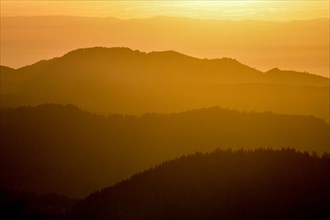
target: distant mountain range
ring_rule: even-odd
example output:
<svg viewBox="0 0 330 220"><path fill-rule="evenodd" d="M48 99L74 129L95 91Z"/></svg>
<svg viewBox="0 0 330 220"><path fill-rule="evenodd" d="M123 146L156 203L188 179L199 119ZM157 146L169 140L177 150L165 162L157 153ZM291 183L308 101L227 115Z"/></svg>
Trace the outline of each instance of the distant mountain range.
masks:
<svg viewBox="0 0 330 220"><path fill-rule="evenodd" d="M145 114L139 117L127 115L114 115L104 116L88 113L73 106L53 105L43 105L36 107L23 107L15 109L1 109L0 113L0 187L16 188L38 193L56 193L73 196L84 196L93 191L110 185L129 177L129 176L166 160L172 159L180 155L189 154L196 151L203 152L211 151L217 148L224 149L245 149L268 148L278 149L289 147L302 151L322 153L329 152L329 125L322 120L309 116L277 115L270 113L245 113L217 108L204 109L172 114ZM282 160L275 163L281 164Z"/></svg>
<svg viewBox="0 0 330 220"><path fill-rule="evenodd" d="M175 112L217 105L229 108L247 111L269 111L286 114L313 115L324 119L329 123L329 78L310 74L291 71L283 71L276 68L266 72L262 72L229 58L215 59L198 59L172 51L146 53L125 48L87 48L73 51L61 57L43 61L15 70L7 67L1 66L1 106L7 106L34 105L46 103L60 103L77 105L87 110L102 113L117 113L139 114L147 112Z"/></svg>
<svg viewBox="0 0 330 220"><path fill-rule="evenodd" d="M291 69L299 71L305 71L329 77L329 18L284 22L244 20L240 21L212 20L160 16L149 18L132 19L124 20L110 17L106 18L63 16L44 16L18 17L1 17L1 64L17 68L36 62L42 59L50 59L61 55L77 48L84 48L97 46L114 47L119 47L123 46L138 49L142 51L158 51L173 50L201 58L232 57L242 62L265 71L274 67L282 69Z"/></svg>

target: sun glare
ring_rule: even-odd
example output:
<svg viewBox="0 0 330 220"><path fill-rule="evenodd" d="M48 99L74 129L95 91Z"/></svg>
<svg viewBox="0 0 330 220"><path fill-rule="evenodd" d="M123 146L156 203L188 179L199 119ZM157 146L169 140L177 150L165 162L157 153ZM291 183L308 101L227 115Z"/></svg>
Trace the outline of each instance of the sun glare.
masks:
<svg viewBox="0 0 330 220"><path fill-rule="evenodd" d="M158 16L190 17L202 19L209 19L242 20L248 19L251 20L284 20L311 19L321 17L329 17L329 1L249 1L204 1L200 0L194 1L158 1L153 1L1 1L1 16L24 16L47 15L67 15L78 16L101 17L114 17L123 19L138 18L142 18Z"/></svg>

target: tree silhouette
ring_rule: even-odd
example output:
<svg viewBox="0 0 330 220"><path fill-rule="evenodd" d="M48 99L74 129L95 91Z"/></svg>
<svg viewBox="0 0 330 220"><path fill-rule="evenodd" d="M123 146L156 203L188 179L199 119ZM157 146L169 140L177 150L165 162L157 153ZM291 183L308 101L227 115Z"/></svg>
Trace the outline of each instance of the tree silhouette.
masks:
<svg viewBox="0 0 330 220"><path fill-rule="evenodd" d="M328 154L320 157L298 152L292 149L274 150L260 150L250 151L225 151L219 150L205 154L198 153L162 163L162 164L132 177L113 186L94 193L75 205L71 213L71 219L198 219L328 219L330 215L330 192L329 188L330 182L330 158Z"/></svg>

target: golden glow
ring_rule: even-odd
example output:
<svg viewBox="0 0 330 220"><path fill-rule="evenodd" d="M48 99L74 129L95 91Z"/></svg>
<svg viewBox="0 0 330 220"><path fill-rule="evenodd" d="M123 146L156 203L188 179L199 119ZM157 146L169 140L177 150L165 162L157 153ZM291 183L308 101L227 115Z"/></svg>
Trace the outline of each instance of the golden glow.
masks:
<svg viewBox="0 0 330 220"><path fill-rule="evenodd" d="M122 46L144 51L165 50L173 50L200 58L232 57L252 66L265 71L274 67L304 71L329 77L329 26L327 20L318 18L329 18L329 1L302 1L296 0L286 1L282 0L274 1L263 0L259 1L176 1L172 0L158 1L147 0L143 1L49 1L45 0L33 1L15 1L1 0L1 16L34 16L65 15L87 17L112 17L126 20L120 25L115 25L111 19L78 18L74 21L70 18L47 17L41 19L31 18L32 20L23 17L15 18L2 18L1 23L1 55L0 64L16 68L36 62L42 59L49 59L75 49L84 47L103 46L109 47ZM208 20L228 20L243 21L215 27L216 22L211 22L206 25L201 21L177 19L183 17ZM273 24L264 22L256 23L243 23L248 20L273 21L312 20L305 23L285 24ZM145 19L141 19L137 24L134 18L149 18L158 16L170 16L176 19L150 19L151 23ZM263 31L272 26L275 34L270 31ZM61 27L55 24L55 20L60 23ZM102 28L104 24L108 28Z"/></svg>
<svg viewBox="0 0 330 220"><path fill-rule="evenodd" d="M81 16L104 17L115 17L124 19L133 18L138 18L160 16L190 17L206 19L218 19L241 20L247 19L252 20L283 20L310 19L324 17L329 17L329 1L250 1L191 1L97 1L6 1L1 1L1 16L21 16L50 15L68 15Z"/></svg>

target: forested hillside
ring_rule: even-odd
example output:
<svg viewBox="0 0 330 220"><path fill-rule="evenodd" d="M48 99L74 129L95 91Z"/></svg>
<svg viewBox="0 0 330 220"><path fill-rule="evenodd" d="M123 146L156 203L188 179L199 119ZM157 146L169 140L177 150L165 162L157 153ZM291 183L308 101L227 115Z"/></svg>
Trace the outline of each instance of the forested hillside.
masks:
<svg viewBox="0 0 330 220"><path fill-rule="evenodd" d="M329 155L321 157L311 156L305 153L300 153L290 149L281 151L266 150L244 151L223 151L219 150L206 154L197 153L193 155L181 157L175 160L166 162L113 186L92 194L74 207L70 219L93 219L97 220L112 219L130 219L134 220L151 219L167 220L194 219L198 220L203 219L207 220L222 219L252 219L256 220L269 219L328 219L330 215L330 192L329 188L330 182L330 160Z"/></svg>

